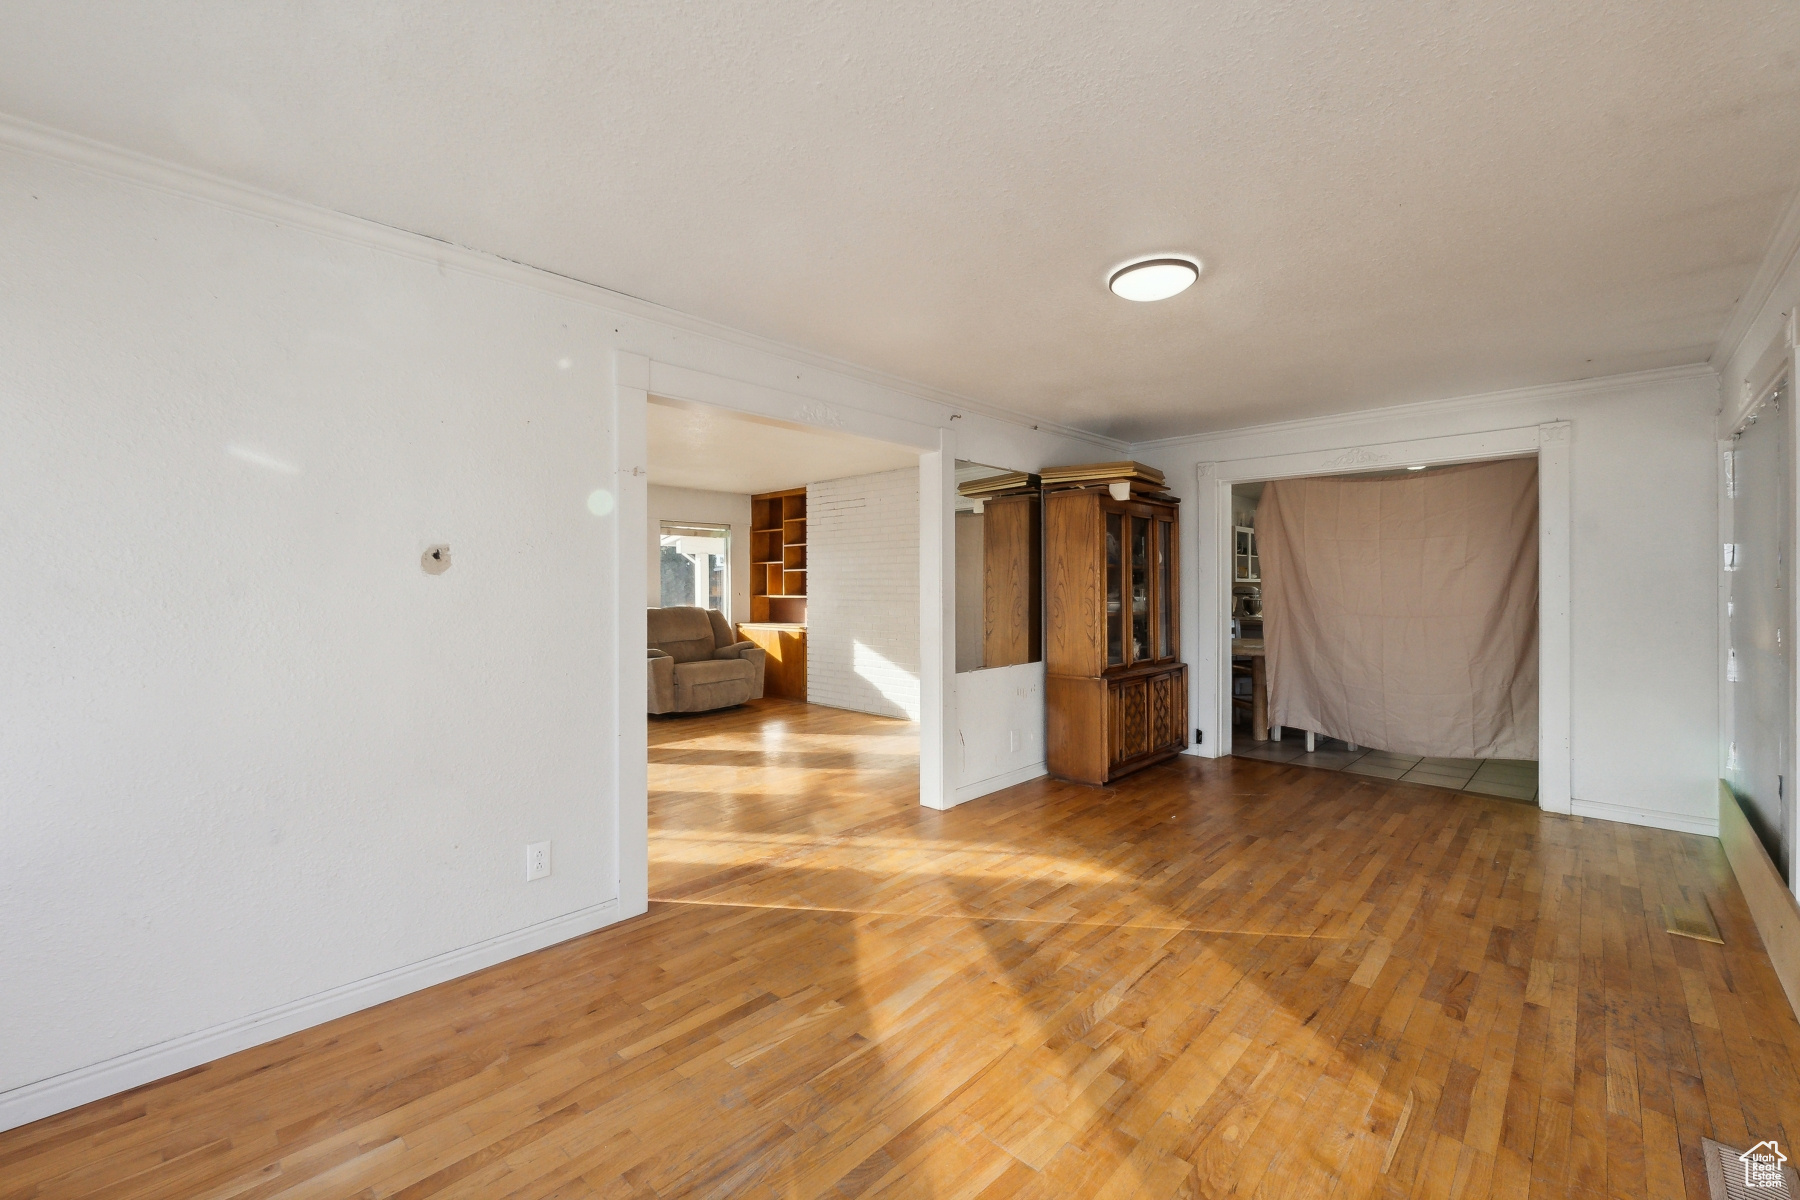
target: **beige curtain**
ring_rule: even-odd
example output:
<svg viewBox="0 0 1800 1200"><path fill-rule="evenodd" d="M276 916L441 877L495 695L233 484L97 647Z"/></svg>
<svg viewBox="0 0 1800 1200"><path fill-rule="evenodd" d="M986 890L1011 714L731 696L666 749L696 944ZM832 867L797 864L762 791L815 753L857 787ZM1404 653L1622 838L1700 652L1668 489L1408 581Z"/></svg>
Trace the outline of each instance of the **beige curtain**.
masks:
<svg viewBox="0 0 1800 1200"><path fill-rule="evenodd" d="M1526 458L1424 471L1380 479L1320 478L1274 481L1266 486L1255 518L1261 563L1271 721L1398 753L1455 758L1536 759L1538 716L1538 516L1536 459Z"/></svg>

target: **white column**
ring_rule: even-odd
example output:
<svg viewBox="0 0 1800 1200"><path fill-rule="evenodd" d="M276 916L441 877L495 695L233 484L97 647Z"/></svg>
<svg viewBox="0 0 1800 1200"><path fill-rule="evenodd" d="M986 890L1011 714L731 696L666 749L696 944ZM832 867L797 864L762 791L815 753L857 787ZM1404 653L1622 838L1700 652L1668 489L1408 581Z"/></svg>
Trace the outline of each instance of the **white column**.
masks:
<svg viewBox="0 0 1800 1200"><path fill-rule="evenodd" d="M647 718L645 701L647 678L642 611L647 590L647 394L650 364L645 356L621 352L616 353L612 408L613 456L611 475L614 506L609 516L599 518L611 522L611 539L615 565L613 651L616 656L614 706L616 736L614 748L618 898L621 919L648 911Z"/></svg>
<svg viewBox="0 0 1800 1200"><path fill-rule="evenodd" d="M1193 503L1184 507L1179 520L1188 540L1180 555L1181 645L1187 660L1191 724L1205 732L1204 742L1189 751L1200 756L1229 756L1234 742L1230 643L1231 577L1229 554L1231 549L1229 485L1220 484L1212 461L1196 464Z"/></svg>
<svg viewBox="0 0 1800 1200"><path fill-rule="evenodd" d="M1571 565L1571 426L1568 421L1539 424L1540 546L1540 724L1539 805L1547 811L1568 814L1572 808Z"/></svg>
<svg viewBox="0 0 1800 1200"><path fill-rule="evenodd" d="M960 759L955 746L957 723L955 690L954 594L955 438L951 432L940 431L938 450L921 454L919 470L920 538L920 804L942 810L954 805Z"/></svg>

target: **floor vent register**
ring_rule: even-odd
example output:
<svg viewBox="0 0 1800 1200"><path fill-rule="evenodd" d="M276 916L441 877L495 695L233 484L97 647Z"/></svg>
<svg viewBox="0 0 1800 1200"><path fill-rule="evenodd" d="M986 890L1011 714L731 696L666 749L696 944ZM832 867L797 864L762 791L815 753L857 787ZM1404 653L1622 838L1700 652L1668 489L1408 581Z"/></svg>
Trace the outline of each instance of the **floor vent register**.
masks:
<svg viewBox="0 0 1800 1200"><path fill-rule="evenodd" d="M1704 1159L1712 1200L1800 1200L1800 1180L1778 1144L1773 1141L1764 1141L1746 1150L1739 1150L1705 1137L1702 1141Z"/></svg>

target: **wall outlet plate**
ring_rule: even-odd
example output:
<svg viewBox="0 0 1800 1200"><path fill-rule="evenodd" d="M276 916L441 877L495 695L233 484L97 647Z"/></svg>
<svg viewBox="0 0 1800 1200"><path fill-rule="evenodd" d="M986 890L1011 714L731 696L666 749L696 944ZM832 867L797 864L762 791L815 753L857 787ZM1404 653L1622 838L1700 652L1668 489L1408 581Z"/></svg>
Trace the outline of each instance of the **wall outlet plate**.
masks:
<svg viewBox="0 0 1800 1200"><path fill-rule="evenodd" d="M550 876L550 841L529 844L526 848L526 881L532 881Z"/></svg>

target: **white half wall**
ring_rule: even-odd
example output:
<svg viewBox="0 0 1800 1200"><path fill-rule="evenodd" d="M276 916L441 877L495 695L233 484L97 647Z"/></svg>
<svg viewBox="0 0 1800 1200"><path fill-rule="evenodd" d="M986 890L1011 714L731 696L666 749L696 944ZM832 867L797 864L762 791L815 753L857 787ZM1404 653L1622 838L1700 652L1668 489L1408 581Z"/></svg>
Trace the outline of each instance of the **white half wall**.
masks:
<svg viewBox="0 0 1800 1200"><path fill-rule="evenodd" d="M722 524L730 526L730 610L727 616L733 622L749 621L749 607L751 502L750 495L654 485L647 487L648 517L648 607L660 607L660 525L664 521Z"/></svg>
<svg viewBox="0 0 1800 1200"><path fill-rule="evenodd" d="M962 718L958 741L958 785L953 796L958 803L1046 774L1044 687L1045 668L1042 662L956 673L954 678L957 706Z"/></svg>
<svg viewBox="0 0 1800 1200"><path fill-rule="evenodd" d="M1206 739L1189 753L1215 754L1221 720L1230 720L1218 702L1216 631L1224 617L1217 602L1215 536L1192 520L1198 464L1504 430L1564 420L1570 421L1571 523L1571 789L1574 813L1698 832L1716 832L1718 693L1715 683L1717 590L1714 413L1719 397L1716 377L1704 366L1239 430L1134 447L1138 459L1161 468L1184 503L1183 646L1190 665L1190 712ZM1346 454L1341 470L1376 465Z"/></svg>
<svg viewBox="0 0 1800 1200"><path fill-rule="evenodd" d="M807 487L807 648L808 700L813 703L917 721L920 717L920 497L918 469L904 469L811 484Z"/></svg>

